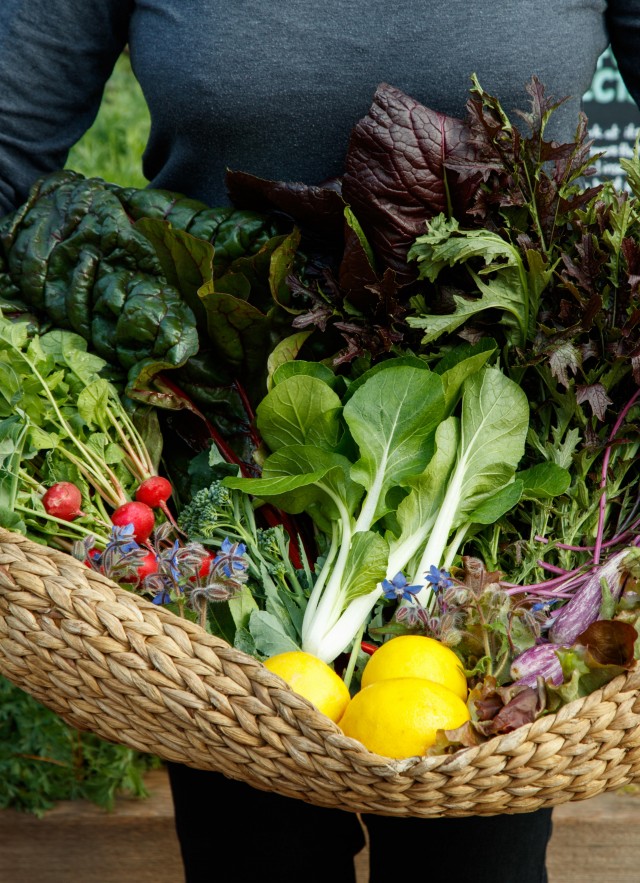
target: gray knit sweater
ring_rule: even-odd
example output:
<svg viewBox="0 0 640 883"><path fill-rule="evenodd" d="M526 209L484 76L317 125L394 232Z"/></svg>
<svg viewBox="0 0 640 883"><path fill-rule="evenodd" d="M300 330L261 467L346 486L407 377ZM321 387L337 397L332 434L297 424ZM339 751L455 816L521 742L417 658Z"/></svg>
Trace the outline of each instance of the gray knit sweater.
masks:
<svg viewBox="0 0 640 883"><path fill-rule="evenodd" d="M573 134L579 98L588 87L599 55L610 40L631 94L640 99L640 0L543 0L533 3L520 0L270 0L1 0L0 31L0 213L22 202L35 178L64 165L69 148L93 122L107 77L124 45L129 43L133 67L149 104L153 124L142 167L154 186L178 190L214 205L225 203L224 174L226 166L267 177L316 183L341 172L350 129L367 112L377 84L387 81L430 107L458 116L463 113L471 72L476 72L484 89L498 96L507 110L526 106L524 84L535 72L553 96L574 96L557 120L556 137Z"/></svg>

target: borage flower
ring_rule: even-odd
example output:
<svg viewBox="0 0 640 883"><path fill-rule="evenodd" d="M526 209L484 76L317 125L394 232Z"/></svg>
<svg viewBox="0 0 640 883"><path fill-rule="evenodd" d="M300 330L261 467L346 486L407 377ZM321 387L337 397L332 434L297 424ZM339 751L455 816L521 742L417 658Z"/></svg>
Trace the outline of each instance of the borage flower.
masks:
<svg viewBox="0 0 640 883"><path fill-rule="evenodd" d="M222 543L220 549L213 562L212 567L221 572L228 578L236 577L240 573L246 571L248 564L244 557L246 552L246 544L239 542L232 543L227 536Z"/></svg>
<svg viewBox="0 0 640 883"><path fill-rule="evenodd" d="M207 575L198 579L189 592L189 602L192 609L200 612L201 626L206 627L206 613L207 603L227 601L237 596L241 591L249 576L248 571L249 562L244 558L246 547L243 543L232 543L229 538L225 538L218 553L212 561Z"/></svg>
<svg viewBox="0 0 640 883"><path fill-rule="evenodd" d="M408 581L402 572L398 572L391 580L384 579L381 584L384 591L384 597L390 600L395 600L399 601L404 600L409 601L413 601L415 596L423 586L417 585L408 585Z"/></svg>
<svg viewBox="0 0 640 883"><path fill-rule="evenodd" d="M439 568L435 565L432 564L425 576L426 581L431 585L434 592L443 591L452 587L453 583L450 573L443 568Z"/></svg>
<svg viewBox="0 0 640 883"><path fill-rule="evenodd" d="M437 621L431 617L426 609L419 604L413 604L399 607L395 614L395 620L400 623L404 623L408 628L425 627L433 631L433 624Z"/></svg>

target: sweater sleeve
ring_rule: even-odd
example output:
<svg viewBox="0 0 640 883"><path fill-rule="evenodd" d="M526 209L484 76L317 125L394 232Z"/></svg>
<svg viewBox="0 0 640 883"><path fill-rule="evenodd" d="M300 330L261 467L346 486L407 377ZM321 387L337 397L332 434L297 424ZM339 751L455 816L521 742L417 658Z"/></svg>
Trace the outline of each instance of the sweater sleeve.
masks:
<svg viewBox="0 0 640 883"><path fill-rule="evenodd" d="M640 0L609 0L606 16L611 48L616 59L620 72L629 91L636 102L640 107Z"/></svg>
<svg viewBox="0 0 640 883"><path fill-rule="evenodd" d="M0 215L24 202L30 187L38 177L63 167L70 148L92 124L98 111L105 83L126 43L132 0L3 0L0 18Z"/></svg>

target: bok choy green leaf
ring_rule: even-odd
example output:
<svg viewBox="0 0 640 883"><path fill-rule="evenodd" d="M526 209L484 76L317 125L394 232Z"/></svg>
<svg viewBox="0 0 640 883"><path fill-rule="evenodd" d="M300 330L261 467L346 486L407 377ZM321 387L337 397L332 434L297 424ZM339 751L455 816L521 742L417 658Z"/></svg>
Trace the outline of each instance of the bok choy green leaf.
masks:
<svg viewBox="0 0 640 883"><path fill-rule="evenodd" d="M520 388L497 368L482 367L482 359L473 354L473 370L466 371L463 360L441 374L419 365L386 363L369 372L342 396L321 378L301 371L277 382L258 408L258 430L274 451L265 461L261 479L227 478L224 483L294 514L306 512L325 536L327 549L305 612L302 630L302 648L329 662L350 647L383 594L382 582L405 570L422 586L421 603L429 601L425 575L431 565L445 564L455 554L471 524L496 519L518 502L524 484L514 474L523 452L528 422L528 403ZM450 391L455 388L461 397L460 405Z"/></svg>

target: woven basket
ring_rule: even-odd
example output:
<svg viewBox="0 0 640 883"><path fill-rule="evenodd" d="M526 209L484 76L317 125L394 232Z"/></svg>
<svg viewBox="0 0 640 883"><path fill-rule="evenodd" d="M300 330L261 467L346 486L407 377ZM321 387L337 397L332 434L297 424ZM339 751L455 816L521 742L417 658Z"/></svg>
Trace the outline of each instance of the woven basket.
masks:
<svg viewBox="0 0 640 883"><path fill-rule="evenodd" d="M133 748L202 769L215 770L256 787L324 806L385 815L431 817L520 813L588 797L625 785L640 775L640 673L619 677L598 691L513 732L449 756L393 761L373 754L349 737L260 663L172 613L122 589L69 556L0 529L0 672L62 717L70 725Z"/></svg>

